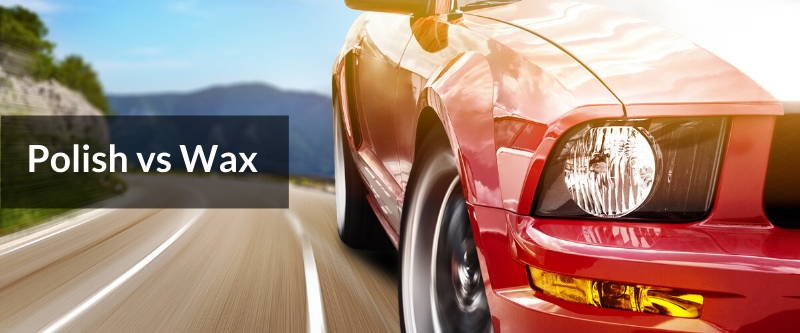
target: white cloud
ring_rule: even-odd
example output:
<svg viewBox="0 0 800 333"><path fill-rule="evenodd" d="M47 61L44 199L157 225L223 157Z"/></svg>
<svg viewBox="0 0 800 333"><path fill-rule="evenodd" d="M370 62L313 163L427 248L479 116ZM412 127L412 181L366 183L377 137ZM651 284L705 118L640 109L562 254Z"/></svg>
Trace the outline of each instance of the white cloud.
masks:
<svg viewBox="0 0 800 333"><path fill-rule="evenodd" d="M26 8L38 13L42 14L53 13L59 11L61 7L48 0L0 0L0 5L5 6L14 6L18 5Z"/></svg>

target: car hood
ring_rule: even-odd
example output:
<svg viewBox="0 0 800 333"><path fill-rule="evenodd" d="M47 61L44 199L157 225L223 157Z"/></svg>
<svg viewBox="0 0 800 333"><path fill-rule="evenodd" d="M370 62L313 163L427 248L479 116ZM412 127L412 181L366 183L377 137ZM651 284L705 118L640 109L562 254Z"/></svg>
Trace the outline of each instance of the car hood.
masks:
<svg viewBox="0 0 800 333"><path fill-rule="evenodd" d="M543 37L560 47L574 57L596 75L626 105L640 104L774 102L775 98L753 79L734 66L682 35L633 13L625 13L600 5L583 2L534 0L478 10L471 14L502 21ZM764 86L776 85L770 82ZM604 0L611 3L616 1Z"/></svg>

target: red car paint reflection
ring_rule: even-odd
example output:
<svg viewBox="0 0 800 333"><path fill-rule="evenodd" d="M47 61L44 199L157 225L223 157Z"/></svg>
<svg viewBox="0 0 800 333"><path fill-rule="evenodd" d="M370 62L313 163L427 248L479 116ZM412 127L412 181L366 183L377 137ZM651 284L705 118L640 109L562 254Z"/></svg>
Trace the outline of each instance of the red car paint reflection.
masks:
<svg viewBox="0 0 800 333"><path fill-rule="evenodd" d="M530 0L473 10L460 15L436 15L411 19L404 14L365 13L354 23L333 70L334 92L338 110L358 110L342 113L347 139L384 229L397 246L409 176L415 166L415 151L422 119L439 119L457 156L464 194L468 203L494 328L497 332L530 330L557 331L787 331L795 329L793 318L800 313L800 230L777 227L765 215L763 200L774 120L784 114L782 104L734 67L694 44L652 24L595 6L575 2ZM530 216L541 175L553 147L566 131L581 123L597 119L726 116L730 123L710 214L700 221L685 223L633 222L543 218ZM697 291L706 297L701 317L693 320L591 307L551 298L530 289L526 272L526 264L564 274L602 280L638 283ZM356 58L355 80L346 80L346 57Z"/></svg>

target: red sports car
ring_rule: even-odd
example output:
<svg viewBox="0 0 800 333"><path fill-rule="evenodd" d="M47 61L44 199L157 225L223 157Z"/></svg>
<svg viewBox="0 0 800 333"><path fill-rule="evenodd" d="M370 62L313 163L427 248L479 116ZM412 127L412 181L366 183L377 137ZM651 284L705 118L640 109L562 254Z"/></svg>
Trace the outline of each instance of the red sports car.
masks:
<svg viewBox="0 0 800 333"><path fill-rule="evenodd" d="M575 2L536 0L344 0L349 7L367 11L352 26L333 71L333 96L336 139L336 183L338 228L342 241L355 248L377 249L394 244L401 256L400 306L403 329L410 332L603 331L721 331L766 332L797 330L800 302L800 220L795 212L800 205L800 121L798 104L780 102L735 67L683 37L651 23L595 5Z"/></svg>

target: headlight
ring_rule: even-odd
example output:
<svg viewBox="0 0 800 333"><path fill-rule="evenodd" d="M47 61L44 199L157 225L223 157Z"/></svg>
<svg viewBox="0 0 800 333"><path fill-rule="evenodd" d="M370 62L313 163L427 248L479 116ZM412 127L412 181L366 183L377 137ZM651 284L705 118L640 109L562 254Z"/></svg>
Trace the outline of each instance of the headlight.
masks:
<svg viewBox="0 0 800 333"><path fill-rule="evenodd" d="M613 217L624 216L639 207L651 193L656 171L655 155L652 147L642 131L631 126L605 126L590 128L584 132L568 147L564 147L569 150L564 166L564 181L573 201L585 212L598 217Z"/></svg>
<svg viewBox="0 0 800 333"><path fill-rule="evenodd" d="M554 147L540 181L533 214L538 216L563 217L611 218L684 221L702 219L710 209L725 137L726 118L661 118L638 120L606 120L579 125L566 133Z"/></svg>

